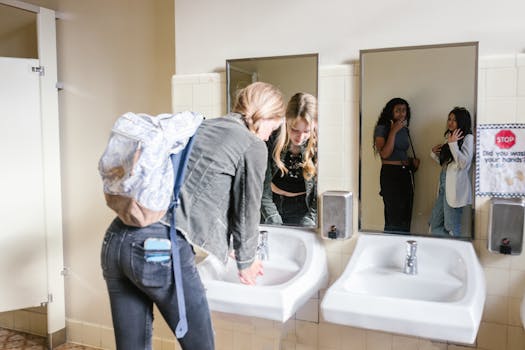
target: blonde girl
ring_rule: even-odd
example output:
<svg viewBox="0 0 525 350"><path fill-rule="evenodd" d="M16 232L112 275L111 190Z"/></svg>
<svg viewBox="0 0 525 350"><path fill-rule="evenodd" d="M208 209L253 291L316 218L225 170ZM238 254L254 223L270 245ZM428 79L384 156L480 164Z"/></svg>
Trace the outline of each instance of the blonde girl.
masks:
<svg viewBox="0 0 525 350"><path fill-rule="evenodd" d="M265 181L261 211L262 215L261 222L267 224L283 224L305 226L317 226L317 190L316 186L317 174L317 99L309 93L296 93L289 101L286 112L286 122L281 127L279 131L273 134L268 143L269 153L269 158Z"/></svg>

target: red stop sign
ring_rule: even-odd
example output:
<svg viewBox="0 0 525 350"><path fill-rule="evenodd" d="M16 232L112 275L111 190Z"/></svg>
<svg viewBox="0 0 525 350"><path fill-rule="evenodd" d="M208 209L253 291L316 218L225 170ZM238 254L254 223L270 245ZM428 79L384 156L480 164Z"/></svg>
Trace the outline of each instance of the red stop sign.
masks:
<svg viewBox="0 0 525 350"><path fill-rule="evenodd" d="M495 136L495 143L499 148L504 149L508 149L512 147L516 142L516 137L514 133L510 130L500 130Z"/></svg>

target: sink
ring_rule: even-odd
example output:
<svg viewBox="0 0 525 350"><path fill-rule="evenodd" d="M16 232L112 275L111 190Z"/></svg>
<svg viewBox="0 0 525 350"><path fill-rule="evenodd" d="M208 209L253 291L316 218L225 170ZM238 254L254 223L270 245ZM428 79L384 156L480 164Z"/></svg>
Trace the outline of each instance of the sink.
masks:
<svg viewBox="0 0 525 350"><path fill-rule="evenodd" d="M258 277L256 286L250 286L240 283L238 276L237 267L234 259L229 258L226 265L210 255L196 265L206 290L207 297L211 310L234 314L264 318L284 322L290 318L302 305L322 288L326 287L328 279L328 271L325 251L315 232L304 229L283 227L261 227L268 232L269 259L263 261L264 275Z"/></svg>
<svg viewBox="0 0 525 350"><path fill-rule="evenodd" d="M352 256L342 275L327 291L321 303L321 309L324 319L329 322L438 340L470 344L474 343L480 322L486 295L485 280L481 266L470 242L449 239L400 235L382 235L361 233ZM416 276L403 273L406 254L406 240L417 240L417 256L418 272Z"/></svg>

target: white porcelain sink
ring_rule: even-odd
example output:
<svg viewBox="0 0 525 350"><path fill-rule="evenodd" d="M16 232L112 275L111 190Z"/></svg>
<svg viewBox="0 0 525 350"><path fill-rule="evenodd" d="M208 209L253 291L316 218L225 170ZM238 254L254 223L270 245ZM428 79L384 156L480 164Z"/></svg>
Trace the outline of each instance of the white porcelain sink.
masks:
<svg viewBox="0 0 525 350"><path fill-rule="evenodd" d="M327 285L328 273L325 251L316 235L311 231L294 228L280 227L263 227L268 233L269 259L263 261L264 275L259 277L255 286L242 285L239 280L235 261L230 258L226 266L210 255L196 266L207 291L207 297L211 310L248 316L252 316L285 322L310 298L322 288Z"/></svg>
<svg viewBox="0 0 525 350"><path fill-rule="evenodd" d="M481 266L470 242L440 238L420 237L401 235L373 235L361 233L352 257L342 275L327 291L321 303L321 309L324 319L329 322L422 337L432 339L471 344L475 341L480 322L486 295L485 280ZM403 272L406 254L406 241L411 239L418 242L417 255L418 275L408 275Z"/></svg>

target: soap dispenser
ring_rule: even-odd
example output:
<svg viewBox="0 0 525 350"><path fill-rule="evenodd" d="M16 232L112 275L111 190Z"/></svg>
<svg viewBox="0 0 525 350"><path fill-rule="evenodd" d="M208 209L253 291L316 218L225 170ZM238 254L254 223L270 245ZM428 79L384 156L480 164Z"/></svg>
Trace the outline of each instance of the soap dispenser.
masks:
<svg viewBox="0 0 525 350"><path fill-rule="evenodd" d="M525 232L525 200L521 199L508 199L492 198L490 204L488 242L490 252L512 255L517 255L521 254L523 246L523 239Z"/></svg>
<svg viewBox="0 0 525 350"><path fill-rule="evenodd" d="M322 196L322 237L329 239L346 239L351 237L353 232L352 219L353 196L351 192L343 191L325 191Z"/></svg>

